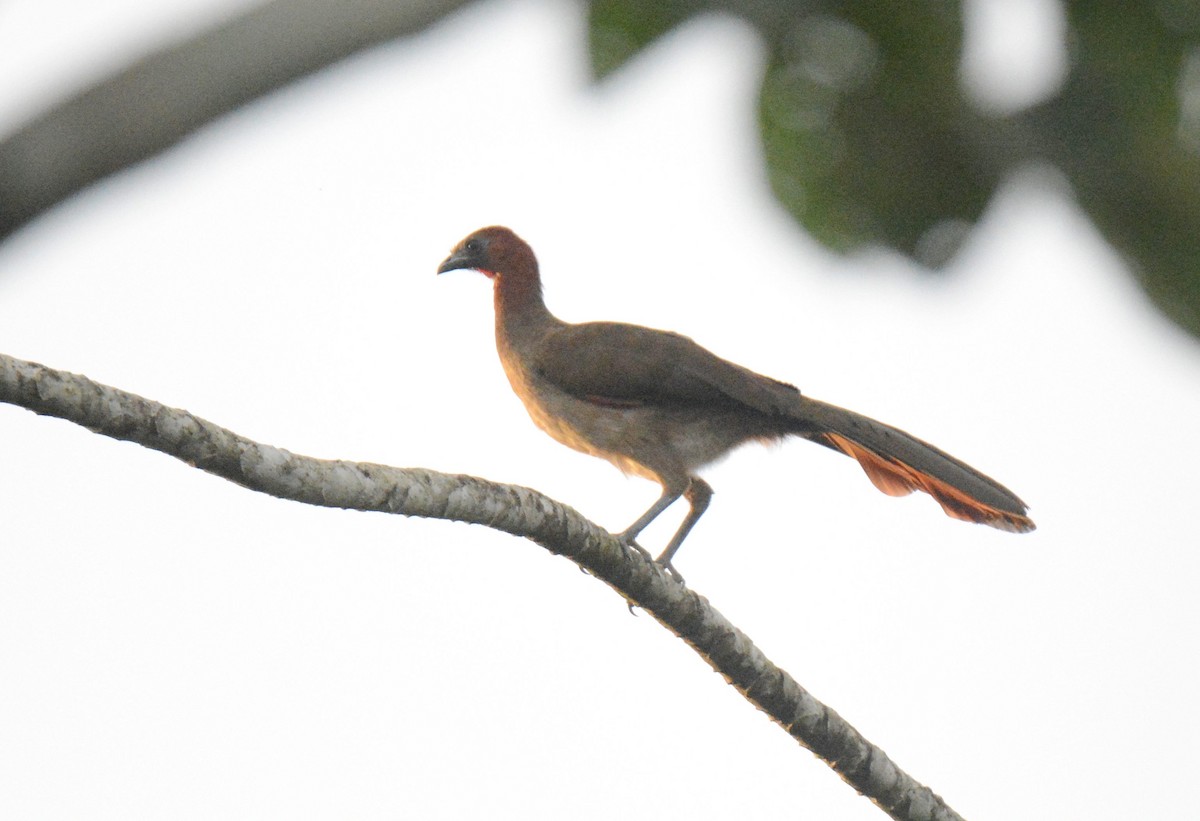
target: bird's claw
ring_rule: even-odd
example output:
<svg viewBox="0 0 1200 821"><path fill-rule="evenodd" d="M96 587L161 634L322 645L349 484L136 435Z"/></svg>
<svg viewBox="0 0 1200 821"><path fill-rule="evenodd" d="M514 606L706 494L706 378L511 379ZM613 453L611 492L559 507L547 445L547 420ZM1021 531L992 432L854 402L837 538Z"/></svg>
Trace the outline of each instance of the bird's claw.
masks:
<svg viewBox="0 0 1200 821"><path fill-rule="evenodd" d="M664 562L661 558L657 560L645 549L638 544L634 538L619 534L617 537L620 544L625 547L632 549L649 562L656 564L665 572L681 584L686 585L684 578L669 560Z"/></svg>
<svg viewBox="0 0 1200 821"><path fill-rule="evenodd" d="M663 569L667 573L675 579L681 585L686 586L686 582L684 578L670 561L662 562L660 560L659 564Z"/></svg>
<svg viewBox="0 0 1200 821"><path fill-rule="evenodd" d="M638 553L647 560L653 562L654 560L652 555L638 544L634 538L630 538L623 536L618 536L618 540L622 546L630 548Z"/></svg>

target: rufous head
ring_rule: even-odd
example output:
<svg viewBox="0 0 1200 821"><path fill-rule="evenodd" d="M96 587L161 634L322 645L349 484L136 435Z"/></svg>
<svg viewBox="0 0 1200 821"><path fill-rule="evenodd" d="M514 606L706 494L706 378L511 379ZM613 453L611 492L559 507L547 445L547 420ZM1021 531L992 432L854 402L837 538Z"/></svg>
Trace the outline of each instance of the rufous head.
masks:
<svg viewBox="0 0 1200 821"><path fill-rule="evenodd" d="M448 258L438 266L438 274L454 270L465 269L476 270L491 278L511 276L537 278L537 262L531 247L506 227L492 226L477 230L459 242Z"/></svg>

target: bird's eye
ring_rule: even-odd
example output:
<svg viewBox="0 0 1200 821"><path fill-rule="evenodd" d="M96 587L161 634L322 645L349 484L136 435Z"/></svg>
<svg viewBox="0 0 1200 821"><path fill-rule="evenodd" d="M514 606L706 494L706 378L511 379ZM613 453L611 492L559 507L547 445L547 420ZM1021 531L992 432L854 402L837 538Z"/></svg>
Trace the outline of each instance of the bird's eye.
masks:
<svg viewBox="0 0 1200 821"><path fill-rule="evenodd" d="M480 248L480 244L479 240L473 238L468 240L465 244L464 249L472 253L477 252Z"/></svg>

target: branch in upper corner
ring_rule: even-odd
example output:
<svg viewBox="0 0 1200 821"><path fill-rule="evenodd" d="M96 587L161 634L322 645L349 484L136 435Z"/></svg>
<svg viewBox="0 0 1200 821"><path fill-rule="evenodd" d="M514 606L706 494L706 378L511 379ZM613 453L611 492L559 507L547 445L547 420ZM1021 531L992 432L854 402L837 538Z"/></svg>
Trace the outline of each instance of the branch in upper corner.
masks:
<svg viewBox="0 0 1200 821"><path fill-rule="evenodd" d="M748 699L893 818L908 821L952 821L961 818L938 796L898 768L883 751L868 742L838 714L811 696L705 600L570 508L531 489L428 470L307 457L255 442L186 412L65 372L0 354L0 401L63 419L110 437L140 444L261 493L314 505L470 522L531 539L551 551L569 557L644 610L685 641Z"/></svg>
<svg viewBox="0 0 1200 821"><path fill-rule="evenodd" d="M466 0L349 0L335 4L319 0L274 0L200 34L142 58L50 110L0 141L0 240L51 207L103 177L162 152L213 119L259 97L366 48L422 30L465 4Z"/></svg>

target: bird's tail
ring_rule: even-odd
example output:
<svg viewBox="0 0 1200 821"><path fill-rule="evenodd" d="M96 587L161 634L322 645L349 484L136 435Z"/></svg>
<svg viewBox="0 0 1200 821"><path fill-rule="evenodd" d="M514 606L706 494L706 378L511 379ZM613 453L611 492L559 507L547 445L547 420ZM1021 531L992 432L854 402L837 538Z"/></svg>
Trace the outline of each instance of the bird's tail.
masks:
<svg viewBox="0 0 1200 821"><path fill-rule="evenodd" d="M891 496L903 496L920 489L932 496L950 517L984 524L1006 531L1020 533L1032 531L1036 526L1026 514L1028 505L1003 485L937 448L898 429L845 409L802 396L798 419L802 426L795 432L854 458L879 490Z"/></svg>

